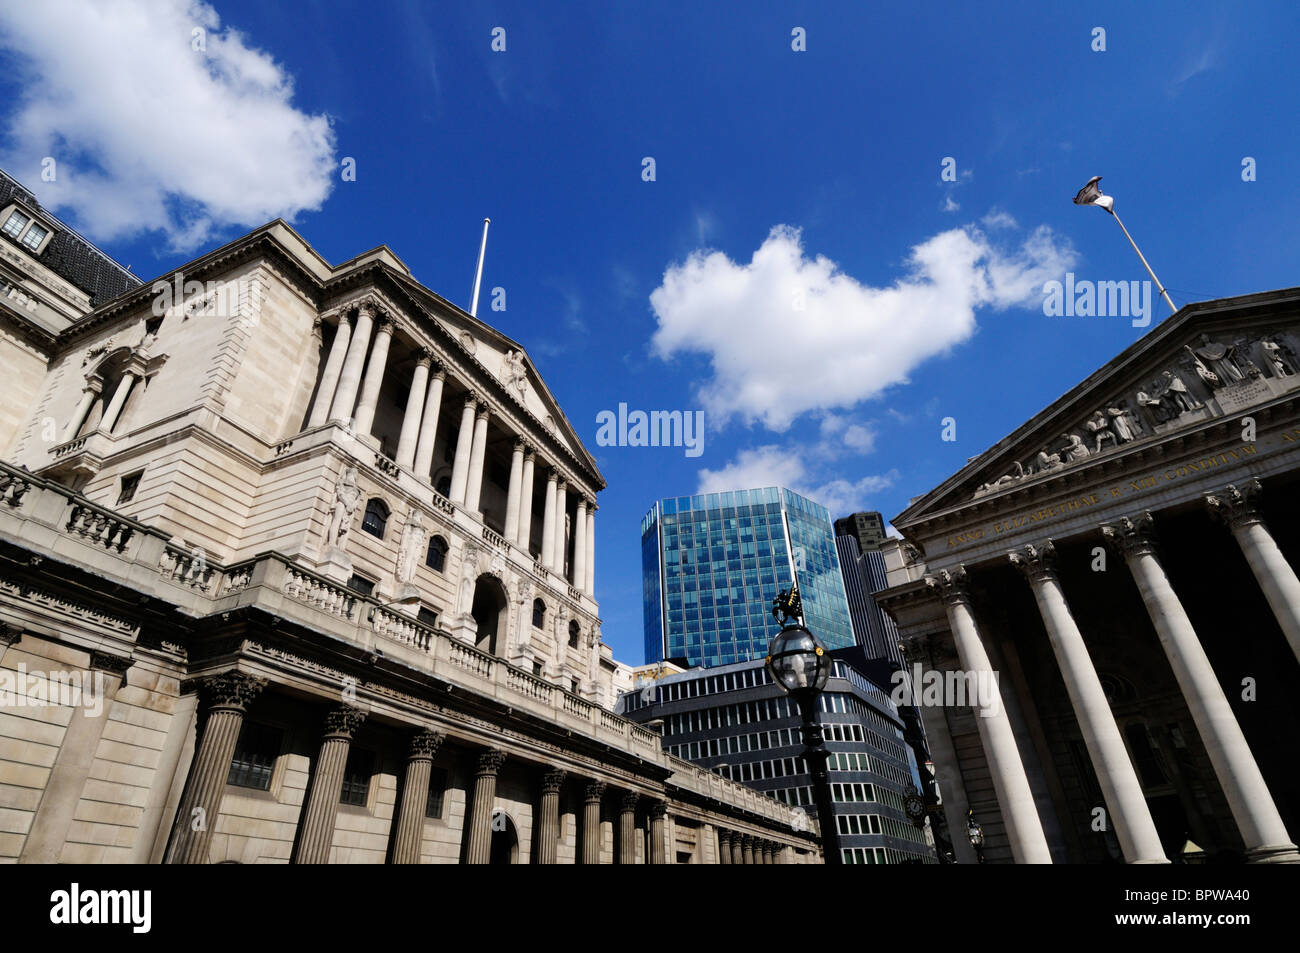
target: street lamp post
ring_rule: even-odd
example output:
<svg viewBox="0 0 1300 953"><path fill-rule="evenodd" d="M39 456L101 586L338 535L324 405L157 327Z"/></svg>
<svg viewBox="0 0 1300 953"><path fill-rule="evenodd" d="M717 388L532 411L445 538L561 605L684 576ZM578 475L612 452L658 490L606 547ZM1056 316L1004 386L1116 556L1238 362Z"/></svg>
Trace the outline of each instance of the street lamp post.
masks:
<svg viewBox="0 0 1300 953"><path fill-rule="evenodd" d="M968 840L976 852L979 864L985 864L985 857L983 851L985 836L982 827L974 817L972 810L968 810L967 829Z"/></svg>
<svg viewBox="0 0 1300 953"><path fill-rule="evenodd" d="M801 616L801 603L796 585L790 592L783 592L774 600L773 615L779 617L783 627L769 645L766 666L773 680L796 701L802 720L803 756L811 774L814 800L819 822L825 865L842 865L843 861L833 810L827 763L830 755L825 746L822 728L817 719L818 700L829 677L831 662L828 652L815 635L798 621Z"/></svg>

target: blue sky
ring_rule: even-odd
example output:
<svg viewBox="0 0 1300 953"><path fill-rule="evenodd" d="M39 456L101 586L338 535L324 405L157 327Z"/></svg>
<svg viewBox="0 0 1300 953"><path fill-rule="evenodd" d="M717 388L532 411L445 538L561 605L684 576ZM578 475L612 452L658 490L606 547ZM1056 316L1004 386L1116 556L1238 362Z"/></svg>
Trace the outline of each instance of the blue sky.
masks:
<svg viewBox="0 0 1300 953"><path fill-rule="evenodd" d="M2 165L137 274L148 279L279 214L334 263L384 242L434 291L467 306L482 217L493 217L483 287L506 289L506 311L479 313L524 345L608 478L597 521L597 585L606 639L625 662L642 660L639 519L656 497L782 482L823 501L837 515L865 506L892 516L1144 333L1125 317L1045 317L1044 279L1141 280L1148 276L1105 212L1071 206L1072 195L1096 174L1177 303L1296 285L1299 90L1289 48L1300 14L1291 4L1088 4L1066 13L1040 3L910 5L610 3L269 3L120 0L100 14L55 0L0 10ZM597 447L596 414L623 402L632 409L705 411L704 453L688 458L681 448ZM943 417L957 419L957 441L940 440ZM45 156L58 160L56 182L40 179ZM356 159L356 181L340 180L343 158ZM943 158L955 159L955 182L941 181ZM1242 181L1243 158L1255 158L1256 181ZM806 51L792 50L793 28L806 30ZM505 51L491 50L495 27L505 29ZM643 158L655 159L655 181L643 181ZM204 29L205 50L192 50L194 26ZM1094 51L1094 27L1105 29L1105 51Z"/></svg>

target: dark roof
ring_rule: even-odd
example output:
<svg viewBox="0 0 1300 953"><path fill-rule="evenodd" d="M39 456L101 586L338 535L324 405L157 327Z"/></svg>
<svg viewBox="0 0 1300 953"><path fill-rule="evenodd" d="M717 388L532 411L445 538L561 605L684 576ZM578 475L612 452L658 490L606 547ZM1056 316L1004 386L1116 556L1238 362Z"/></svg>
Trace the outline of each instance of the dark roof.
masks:
<svg viewBox="0 0 1300 953"><path fill-rule="evenodd" d="M40 262L62 278L89 294L92 306L96 307L139 285L140 280L42 207L32 193L0 169L0 207L15 199L51 221L57 227L45 249L37 258Z"/></svg>

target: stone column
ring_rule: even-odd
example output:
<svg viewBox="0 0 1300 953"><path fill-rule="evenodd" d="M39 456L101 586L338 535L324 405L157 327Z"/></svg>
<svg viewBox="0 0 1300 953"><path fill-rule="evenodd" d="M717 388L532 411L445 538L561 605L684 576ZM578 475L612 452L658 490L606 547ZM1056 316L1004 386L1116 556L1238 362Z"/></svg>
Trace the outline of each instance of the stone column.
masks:
<svg viewBox="0 0 1300 953"><path fill-rule="evenodd" d="M97 713L86 707L74 708L21 852L19 863L55 864L59 862L61 851L91 769L113 700L122 684L132 660L92 651L88 673L94 695L83 691L83 703L95 697Z"/></svg>
<svg viewBox="0 0 1300 953"><path fill-rule="evenodd" d="M65 428L62 439L65 443L75 438L83 425L94 402L102 391L102 379L92 378L86 382L81 400Z"/></svg>
<svg viewBox="0 0 1300 953"><path fill-rule="evenodd" d="M554 570L565 579L569 578L565 566L567 551L567 540L565 520L567 505L566 484L564 480L558 480L556 489L555 524L554 533L555 537L553 554Z"/></svg>
<svg viewBox="0 0 1300 953"><path fill-rule="evenodd" d="M419 434L413 464L413 472L421 480L432 481L432 464L440 413L441 401L446 375L445 369L439 365L434 371L427 388L424 406L422 413Z"/></svg>
<svg viewBox="0 0 1300 953"><path fill-rule="evenodd" d="M532 511L534 489L535 455L534 449L526 444L525 449L521 486L519 527L515 541L520 548L528 553L531 541Z"/></svg>
<svg viewBox="0 0 1300 953"><path fill-rule="evenodd" d="M587 513L586 520L586 557L585 590L593 599L595 595L594 584L594 520L597 507L593 502Z"/></svg>
<svg viewBox="0 0 1300 953"><path fill-rule="evenodd" d="M377 329L354 418L353 429L359 436L370 436L378 399L386 369L387 357L394 329L393 320L385 314L376 319Z"/></svg>
<svg viewBox="0 0 1300 953"><path fill-rule="evenodd" d="M720 864L732 864L731 838L731 831L719 828L718 831L718 855Z"/></svg>
<svg viewBox="0 0 1300 953"><path fill-rule="evenodd" d="M750 835L741 835L742 861L744 864L751 865L754 863L753 840Z"/></svg>
<svg viewBox="0 0 1300 953"><path fill-rule="evenodd" d="M336 332L323 369L308 423L308 429L324 425L328 421L332 404L348 350L352 330L348 315L340 313Z"/></svg>
<svg viewBox="0 0 1300 953"><path fill-rule="evenodd" d="M731 863L737 865L744 864L743 845L743 836L738 832L733 831L731 834Z"/></svg>
<svg viewBox="0 0 1300 953"><path fill-rule="evenodd" d="M774 863L773 854L773 844L769 841L763 841L763 863L769 865Z"/></svg>
<svg viewBox="0 0 1300 953"><path fill-rule="evenodd" d="M445 738L442 732L422 729L413 736L409 747L401 802L399 808L391 862L395 864L418 864L427 806L432 760Z"/></svg>
<svg viewBox="0 0 1300 953"><path fill-rule="evenodd" d="M1300 855L1292 842L1236 718L1189 619L1156 555L1152 534L1153 520L1148 511L1133 518L1124 518L1101 529L1109 545L1123 555L1141 595L1248 850L1248 860L1255 862L1300 862Z"/></svg>
<svg viewBox="0 0 1300 953"><path fill-rule="evenodd" d="M324 730L305 809L301 820L297 846L292 860L296 864L328 864L330 854L351 740L366 717L366 712L342 703L327 713L324 720Z"/></svg>
<svg viewBox="0 0 1300 953"><path fill-rule="evenodd" d="M1300 580L1285 558L1266 525L1256 503L1263 490L1258 479L1251 479L1239 487L1231 485L1205 499L1209 510L1229 527L1245 557L1296 657L1300 660Z"/></svg>
<svg viewBox="0 0 1300 953"><path fill-rule="evenodd" d="M480 406L475 421L465 502L466 509L474 513L479 513L484 469L489 412L488 408L485 404Z"/></svg>
<svg viewBox="0 0 1300 953"><path fill-rule="evenodd" d="M574 531L573 585L580 590L585 590L587 544L586 540L587 518L587 504L585 498L579 495L576 503L573 527Z"/></svg>
<svg viewBox="0 0 1300 953"><path fill-rule="evenodd" d="M467 396L464 404L453 464L453 470L450 493L452 502L464 505L469 479L471 448L473 441L474 423L477 400L477 395L471 392Z"/></svg>
<svg viewBox="0 0 1300 953"><path fill-rule="evenodd" d="M505 752L492 748L479 753L473 792L466 863L471 864L490 864L492 831L497 776L505 760Z"/></svg>
<svg viewBox="0 0 1300 953"><path fill-rule="evenodd" d="M329 419L347 422L352 418L362 371L373 327L373 306L364 302L357 308L357 317L330 410Z"/></svg>
<svg viewBox="0 0 1300 953"><path fill-rule="evenodd" d="M553 570L555 565L555 533L554 529L556 517L555 507L556 503L557 477L556 471L552 470L548 475L545 493L545 500L541 546L541 556L543 567L549 570Z"/></svg>
<svg viewBox="0 0 1300 953"><path fill-rule="evenodd" d="M1050 538L1041 546L1028 545L1009 555L1010 561L1022 570L1029 582L1045 626L1122 851L1127 863L1168 863L1140 783L1081 634L1066 601L1055 567L1055 548Z"/></svg>
<svg viewBox="0 0 1300 953"><path fill-rule="evenodd" d="M417 354L417 364L413 372L412 381L404 413L395 460L398 465L414 470L415 451L427 387L432 355L428 349L420 349ZM427 473L423 476L427 479Z"/></svg>
<svg viewBox="0 0 1300 953"><path fill-rule="evenodd" d="M601 827L601 804L606 785L604 781L592 780L587 783L584 793L583 822L582 863L587 865L600 864L600 858L602 834Z"/></svg>
<svg viewBox="0 0 1300 953"><path fill-rule="evenodd" d="M1014 858L1017 863L1052 863L1050 852L1013 732L971 606L965 569L959 566L952 571L945 570L926 578L927 585L942 595L962 668L974 675L980 689L976 722L986 756Z"/></svg>
<svg viewBox="0 0 1300 953"><path fill-rule="evenodd" d="M208 714L191 766L186 789L175 819L168 862L184 864L207 863L208 848L247 707L266 685L266 681L234 670L206 678L200 684L200 695Z"/></svg>
<svg viewBox="0 0 1300 953"><path fill-rule="evenodd" d="M635 811L640 798L638 792L624 791L620 797L620 810L618 864L636 864L635 849L637 837L637 832Z"/></svg>
<svg viewBox="0 0 1300 953"><path fill-rule="evenodd" d="M557 864L559 829L559 795L567 773L562 769L551 768L546 770L542 777L541 794L538 816L538 837L534 863L552 865Z"/></svg>
<svg viewBox="0 0 1300 953"><path fill-rule="evenodd" d="M667 804L661 800L655 800L649 808L650 830L650 855L647 859L648 864L667 864L667 849L666 826Z"/></svg>
<svg viewBox="0 0 1300 953"><path fill-rule="evenodd" d="M509 478L506 517L504 529L504 535L507 541L513 544L517 541L519 529L524 458L524 444L522 439L516 439L512 451L511 466Z"/></svg>
<svg viewBox="0 0 1300 953"><path fill-rule="evenodd" d="M133 372L127 370L120 380L100 421L98 429L106 433L111 433L136 379Z"/></svg>

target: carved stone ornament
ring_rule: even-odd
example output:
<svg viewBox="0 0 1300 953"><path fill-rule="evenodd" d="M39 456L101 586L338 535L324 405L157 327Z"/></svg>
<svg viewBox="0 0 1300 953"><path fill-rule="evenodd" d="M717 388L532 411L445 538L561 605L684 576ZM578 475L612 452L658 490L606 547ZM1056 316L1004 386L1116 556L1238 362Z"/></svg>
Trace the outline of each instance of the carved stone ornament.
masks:
<svg viewBox="0 0 1300 953"><path fill-rule="evenodd" d="M266 679L254 676L238 671L229 671L210 676L200 682L200 695L211 709L235 709L242 712L260 693L267 684Z"/></svg>
<svg viewBox="0 0 1300 953"><path fill-rule="evenodd" d="M365 720L367 716L366 711L347 705L338 705L326 713L324 720L324 733L326 737L344 737L350 739Z"/></svg>
<svg viewBox="0 0 1300 953"><path fill-rule="evenodd" d="M443 732L434 730L423 730L418 732L412 737L409 752L409 758L413 760L419 759L430 760L434 757L444 741L446 736Z"/></svg>
<svg viewBox="0 0 1300 953"><path fill-rule="evenodd" d="M342 548L361 499L362 493L357 483L357 468L350 464L344 467L336 483L333 503L326 535L327 546Z"/></svg>

